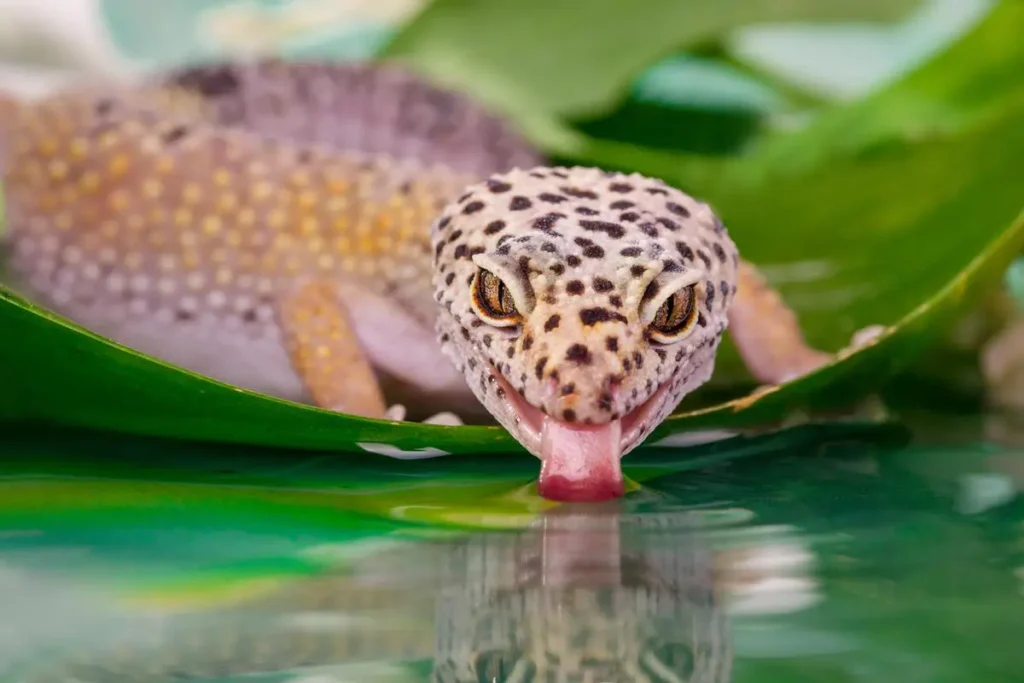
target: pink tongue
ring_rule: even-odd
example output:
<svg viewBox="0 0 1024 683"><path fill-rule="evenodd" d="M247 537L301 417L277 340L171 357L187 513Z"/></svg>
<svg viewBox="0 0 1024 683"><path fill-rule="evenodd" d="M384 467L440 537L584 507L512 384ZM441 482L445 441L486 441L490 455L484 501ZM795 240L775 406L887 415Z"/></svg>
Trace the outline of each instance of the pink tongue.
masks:
<svg viewBox="0 0 1024 683"><path fill-rule="evenodd" d="M542 465L538 485L539 494L547 499L568 502L600 502L620 497L624 490L620 464L622 427L620 420L598 425L569 424L544 415L543 419L541 445Z"/></svg>

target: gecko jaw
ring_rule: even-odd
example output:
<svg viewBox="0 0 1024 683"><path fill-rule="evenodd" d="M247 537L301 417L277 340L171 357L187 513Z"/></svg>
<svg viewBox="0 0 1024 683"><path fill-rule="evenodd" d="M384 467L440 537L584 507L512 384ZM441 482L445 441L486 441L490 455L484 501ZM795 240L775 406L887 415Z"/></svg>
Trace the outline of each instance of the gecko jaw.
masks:
<svg viewBox="0 0 1024 683"><path fill-rule="evenodd" d="M620 497L625 492L620 461L624 454L637 445L652 423L663 410L670 382L663 383L645 402L620 418L599 424L585 424L569 423L546 414L526 401L493 366L491 372L504 392L503 402L506 413L515 423L517 436L522 445L542 461L538 490L544 498L565 502L600 502Z"/></svg>

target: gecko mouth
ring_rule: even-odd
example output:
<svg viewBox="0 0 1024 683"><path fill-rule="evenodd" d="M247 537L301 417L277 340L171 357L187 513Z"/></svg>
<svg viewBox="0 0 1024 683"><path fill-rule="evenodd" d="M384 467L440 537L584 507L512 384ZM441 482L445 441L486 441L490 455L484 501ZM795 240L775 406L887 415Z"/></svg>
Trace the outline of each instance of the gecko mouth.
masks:
<svg viewBox="0 0 1024 683"><path fill-rule="evenodd" d="M667 395L668 383L663 384L643 403L622 417L602 424L587 424L567 422L553 417L525 401L500 373L492 369L495 379L504 391L505 410L516 422L520 439L525 447L540 458L542 463L538 484L538 492L547 499L569 502L600 502L620 497L624 489L620 460L623 454L637 443L662 407Z"/></svg>

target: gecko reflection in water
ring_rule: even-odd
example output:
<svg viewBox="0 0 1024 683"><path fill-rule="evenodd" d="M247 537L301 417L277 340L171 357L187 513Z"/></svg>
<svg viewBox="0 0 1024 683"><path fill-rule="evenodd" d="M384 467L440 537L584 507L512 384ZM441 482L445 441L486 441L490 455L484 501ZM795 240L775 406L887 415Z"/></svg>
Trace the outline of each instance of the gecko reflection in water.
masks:
<svg viewBox="0 0 1024 683"><path fill-rule="evenodd" d="M512 532L486 532L400 545L321 576L298 580L237 606L124 624L113 633L108 628L58 655L50 642L43 665L19 675L23 683L104 683L209 680L275 672L309 676L318 681L417 681L442 683L722 683L731 680L732 650L726 617L715 586L712 549L705 546L696 517L688 514L623 514L615 504L578 510L569 505L546 514L528 529ZM386 678L378 678L377 663L423 662L424 666L397 679L392 665Z"/></svg>

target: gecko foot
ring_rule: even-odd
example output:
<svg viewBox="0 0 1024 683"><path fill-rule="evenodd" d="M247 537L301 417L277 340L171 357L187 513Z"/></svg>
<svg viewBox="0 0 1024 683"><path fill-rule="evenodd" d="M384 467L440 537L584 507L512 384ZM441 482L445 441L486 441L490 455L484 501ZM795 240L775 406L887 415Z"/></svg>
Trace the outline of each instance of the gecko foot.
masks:
<svg viewBox="0 0 1024 683"><path fill-rule="evenodd" d="M449 426L461 426L465 423L455 414L447 411L435 414L423 420L422 424L431 424ZM385 419L400 422L406 420L407 411L404 405L396 404L389 407L385 413Z"/></svg>
<svg viewBox="0 0 1024 683"><path fill-rule="evenodd" d="M882 325L870 325L858 330L852 335L849 343L834 354L817 353L813 356L808 357L809 362L780 377L777 383L767 383L759 385L750 393L749 397L755 397L764 393L781 384L795 380L818 369L822 365L847 356L878 338L887 329Z"/></svg>

